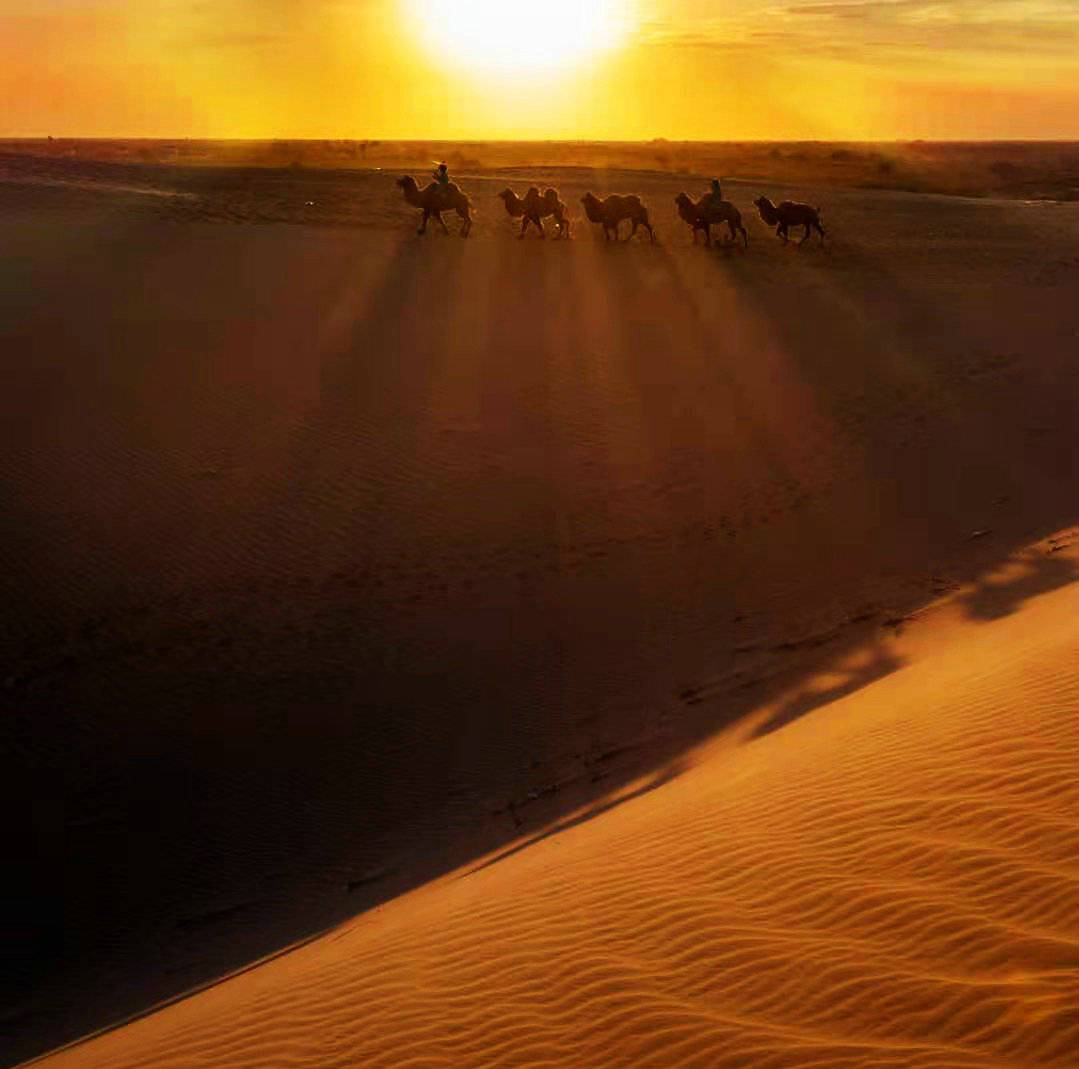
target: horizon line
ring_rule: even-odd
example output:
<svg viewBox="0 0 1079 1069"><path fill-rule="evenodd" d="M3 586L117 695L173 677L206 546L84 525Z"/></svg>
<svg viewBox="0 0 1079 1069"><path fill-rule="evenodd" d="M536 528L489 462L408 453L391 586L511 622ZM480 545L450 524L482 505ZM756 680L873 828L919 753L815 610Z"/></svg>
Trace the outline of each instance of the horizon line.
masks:
<svg viewBox="0 0 1079 1069"><path fill-rule="evenodd" d="M684 145L751 144L847 144L851 145L904 144L916 143L946 145L971 144L1079 144L1079 135L1052 137L957 137L949 138L895 137L862 139L850 138L753 138L677 139L660 136L644 139L602 138L500 138L370 137L279 136L247 137L92 134L88 135L0 134L0 143L64 141L95 142L112 141L234 143L254 144L280 142L313 144L324 142L351 143L472 145L477 144L651 145L658 144Z"/></svg>

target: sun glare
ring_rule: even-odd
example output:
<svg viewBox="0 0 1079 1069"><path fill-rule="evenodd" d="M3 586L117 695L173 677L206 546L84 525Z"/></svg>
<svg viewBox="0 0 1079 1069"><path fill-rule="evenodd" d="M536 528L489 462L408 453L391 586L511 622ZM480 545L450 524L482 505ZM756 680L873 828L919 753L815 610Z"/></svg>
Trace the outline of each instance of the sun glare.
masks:
<svg viewBox="0 0 1079 1069"><path fill-rule="evenodd" d="M573 66L586 57L615 48L625 39L630 27L629 0L543 0L538 4L507 4L499 0L407 0L419 22L424 43L439 59L474 71L507 74L550 71Z"/></svg>

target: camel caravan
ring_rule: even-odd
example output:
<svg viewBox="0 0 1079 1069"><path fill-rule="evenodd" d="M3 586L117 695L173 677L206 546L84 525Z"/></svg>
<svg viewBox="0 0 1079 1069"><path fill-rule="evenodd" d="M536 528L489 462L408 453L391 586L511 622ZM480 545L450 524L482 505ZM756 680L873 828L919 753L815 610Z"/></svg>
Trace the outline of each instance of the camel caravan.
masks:
<svg viewBox="0 0 1079 1069"><path fill-rule="evenodd" d="M429 220L433 217L445 233L449 233L441 213L453 210L462 220L460 236L467 237L471 228L472 211L469 199L449 177L446 163L441 163L433 173L431 182L421 190L413 177L405 175L397 180L407 202L423 212L417 234L424 234ZM712 226L727 227L726 241L736 245L740 237L743 248L748 248L748 235L738 207L723 198L719 179L712 179L712 190L695 201L684 191L674 199L677 215L690 227L694 244L702 233L706 247L713 244ZM524 239L530 225L537 229L540 239L546 236L543 219L554 219L557 238L570 238L570 225L567 210L556 189L548 188L541 194L538 187L533 186L521 197L508 187L497 194L510 218L522 220L517 238ZM621 224L628 220L632 227L624 240L631 240L641 227L648 232L650 243L656 239L647 208L638 196L612 194L602 199L588 191L581 199L587 220L601 227L606 241L619 241ZM785 244L791 227L805 228L799 245L804 244L815 230L824 245L825 232L820 220L820 208L793 201L782 201L777 205L764 195L753 200L760 217Z"/></svg>

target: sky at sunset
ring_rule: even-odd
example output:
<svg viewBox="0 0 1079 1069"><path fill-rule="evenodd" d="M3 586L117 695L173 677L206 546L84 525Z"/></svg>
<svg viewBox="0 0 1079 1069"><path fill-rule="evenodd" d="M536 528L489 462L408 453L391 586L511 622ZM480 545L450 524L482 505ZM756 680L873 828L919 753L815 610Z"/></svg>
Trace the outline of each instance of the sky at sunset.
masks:
<svg viewBox="0 0 1079 1069"><path fill-rule="evenodd" d="M0 0L0 136L79 136L494 139L498 138L673 139L1079 138L1079 0L540 0L525 6L485 0Z"/></svg>

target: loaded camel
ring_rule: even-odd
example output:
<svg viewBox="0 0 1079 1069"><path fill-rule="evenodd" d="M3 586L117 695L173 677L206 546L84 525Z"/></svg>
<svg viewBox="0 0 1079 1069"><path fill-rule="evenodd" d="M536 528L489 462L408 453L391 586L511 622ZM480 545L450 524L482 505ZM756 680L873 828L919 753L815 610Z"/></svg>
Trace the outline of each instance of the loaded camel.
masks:
<svg viewBox="0 0 1079 1069"><path fill-rule="evenodd" d="M569 237L569 221L564 203L560 199L556 190L549 187L541 197L537 187L530 187L523 199L517 197L515 193L508 188L496 195L502 199L508 213L512 218L522 218L522 225L518 237L523 238L529 224L534 224L540 233L540 238L545 237L542 219L548 216L553 216L557 225L557 237Z"/></svg>
<svg viewBox="0 0 1079 1069"><path fill-rule="evenodd" d="M727 224L731 240L736 242L738 232L742 235L745 247L748 247L748 235L742 223L741 213L730 201L714 200L711 194L707 194L695 203L686 193L682 191L675 200L679 216L692 227L694 244L698 231L704 231L706 247L711 244L710 226L714 224Z"/></svg>
<svg viewBox="0 0 1079 1069"><path fill-rule="evenodd" d="M460 232L462 237L467 237L471 226L470 199L453 183L449 183L445 190L440 189L438 182L432 182L421 191L412 176L403 176L397 180L397 185L402 189L406 202L422 210L423 214L421 224L417 233L424 234L429 217L433 216L441 226L444 233L449 233L441 216L442 211L453 210L463 220Z"/></svg>
<svg viewBox="0 0 1079 1069"><path fill-rule="evenodd" d="M588 191L581 199L588 219L603 226L606 240L610 241L612 232L617 241L619 224L624 219L631 219L632 227L629 238L633 237L639 226L643 226L649 233L651 241L655 241L654 231L649 221L647 210L637 195L624 196L612 194L601 201Z"/></svg>
<svg viewBox="0 0 1079 1069"><path fill-rule="evenodd" d="M803 226L805 231L799 245L804 244L814 228L819 234L821 244L824 244L825 232L820 222L820 209L803 203L784 201L777 206L768 197L760 196L754 201L763 221L770 226L776 226L776 233L785 243L788 239L788 229L792 226Z"/></svg>

